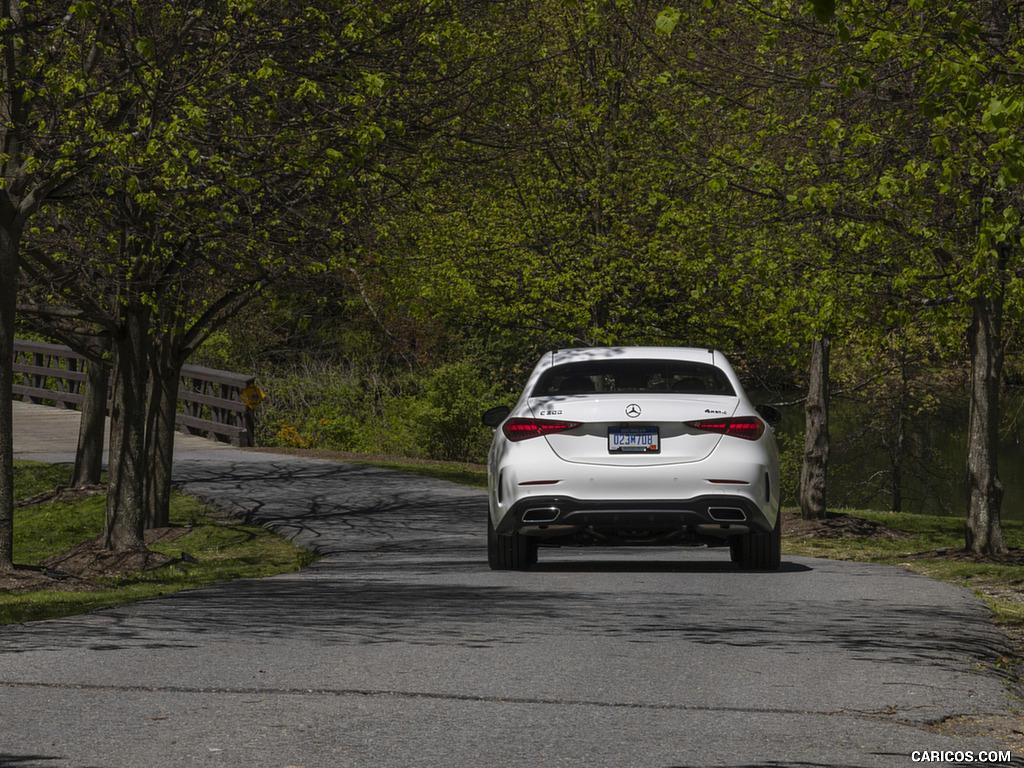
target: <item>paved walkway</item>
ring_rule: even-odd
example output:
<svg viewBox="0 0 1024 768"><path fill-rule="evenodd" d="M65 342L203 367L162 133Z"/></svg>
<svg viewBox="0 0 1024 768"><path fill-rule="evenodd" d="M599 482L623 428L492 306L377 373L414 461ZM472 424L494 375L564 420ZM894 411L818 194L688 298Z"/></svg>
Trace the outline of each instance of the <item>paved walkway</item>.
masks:
<svg viewBox="0 0 1024 768"><path fill-rule="evenodd" d="M936 722L1010 718L1016 704L995 669L1006 650L1005 638L987 621L988 611L969 591L888 566L786 557L779 573L739 572L720 551L690 550L545 552L533 572L491 572L485 563L484 491L380 469L212 446L191 438L175 461L175 482L189 493L230 505L324 555L322 561L296 574L222 584L57 621L0 626L0 766L62 768L147 768L151 766L475 768L570 766L629 768L695 766L837 768L910 768L925 750L930 763L957 764L941 755L986 756L1006 748L994 736L955 736L930 729ZM70 461L76 416L18 407L18 456Z"/></svg>
<svg viewBox="0 0 1024 768"><path fill-rule="evenodd" d="M61 409L17 401L13 401L13 410L15 441L15 457L54 463L73 460L81 414L77 411ZM185 451L226 449L231 446L201 437L188 436L176 431L175 438L175 452Z"/></svg>

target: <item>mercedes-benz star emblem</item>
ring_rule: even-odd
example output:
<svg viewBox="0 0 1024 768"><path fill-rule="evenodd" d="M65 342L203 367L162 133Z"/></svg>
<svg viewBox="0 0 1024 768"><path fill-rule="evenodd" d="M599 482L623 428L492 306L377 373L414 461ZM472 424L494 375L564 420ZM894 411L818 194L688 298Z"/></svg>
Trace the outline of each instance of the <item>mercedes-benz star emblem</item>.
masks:
<svg viewBox="0 0 1024 768"><path fill-rule="evenodd" d="M639 405L634 403L627 405L625 411L626 415L631 418L637 418L641 413L641 409Z"/></svg>

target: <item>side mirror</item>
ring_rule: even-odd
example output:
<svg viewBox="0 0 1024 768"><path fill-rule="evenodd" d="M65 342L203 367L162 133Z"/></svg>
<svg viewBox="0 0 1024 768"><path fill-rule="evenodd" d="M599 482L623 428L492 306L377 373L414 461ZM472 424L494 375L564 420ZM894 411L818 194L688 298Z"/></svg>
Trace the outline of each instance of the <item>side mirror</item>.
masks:
<svg viewBox="0 0 1024 768"><path fill-rule="evenodd" d="M769 426L773 428L782 422L782 415L780 411L773 406L765 404L755 405L755 409L761 416Z"/></svg>
<svg viewBox="0 0 1024 768"><path fill-rule="evenodd" d="M510 407L504 406L498 406L485 411L482 415L482 421L484 425L493 428L499 427L503 421L507 418L511 411Z"/></svg>

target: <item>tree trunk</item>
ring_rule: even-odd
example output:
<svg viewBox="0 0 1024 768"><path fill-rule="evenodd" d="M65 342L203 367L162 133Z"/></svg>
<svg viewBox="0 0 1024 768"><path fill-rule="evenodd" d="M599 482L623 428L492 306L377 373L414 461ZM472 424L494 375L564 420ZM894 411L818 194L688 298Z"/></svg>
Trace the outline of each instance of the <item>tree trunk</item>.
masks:
<svg viewBox="0 0 1024 768"><path fill-rule="evenodd" d="M826 517L826 478L830 447L828 429L829 383L829 362L830 340L826 335L813 342L810 369L808 395L805 407L805 444L800 483L800 499L801 515L803 519L820 519Z"/></svg>
<svg viewBox="0 0 1024 768"><path fill-rule="evenodd" d="M145 523L146 529L169 526L169 515L177 394L181 366L174 351L174 336L169 338L164 336L157 344L154 354L146 435L147 453L151 470L148 476L148 505Z"/></svg>
<svg viewBox="0 0 1024 768"><path fill-rule="evenodd" d="M0 572L13 570L14 504L13 439L13 413L12 402L15 319L18 273L18 245L20 237L15 224L5 221L0 224ZM6 211L4 218L9 218Z"/></svg>
<svg viewBox="0 0 1024 768"><path fill-rule="evenodd" d="M893 512L902 512L902 470L904 459L906 436L906 421L903 416L903 406L901 402L897 426L897 435L895 441L895 445L891 454L892 474L891 490L892 496L891 504Z"/></svg>
<svg viewBox="0 0 1024 768"><path fill-rule="evenodd" d="M895 406L895 418L896 434L892 442L889 452L891 467L891 510L898 513L902 511L903 475L903 466L905 461L907 437L907 423L908 403L911 399L908 378L908 366L906 353L901 349L896 353L900 371L899 390Z"/></svg>
<svg viewBox="0 0 1024 768"><path fill-rule="evenodd" d="M999 389L1003 359L1001 338L1003 314L1003 296L1001 286L997 286L991 296L980 295L973 300L972 321L968 332L971 355L971 372L967 467L968 505L965 535L967 549L978 554L1001 554L1007 551L1001 531L1000 512L1003 489L997 469L998 419Z"/></svg>
<svg viewBox="0 0 1024 768"><path fill-rule="evenodd" d="M86 373L86 382L75 464L71 484L75 486L100 483L101 478L104 444L105 426L109 394L110 366L90 360L87 364Z"/></svg>
<svg viewBox="0 0 1024 768"><path fill-rule="evenodd" d="M146 501L146 477L149 471L145 458L145 438L148 365L148 309L138 304L130 304L123 311L121 328L114 338L115 353L111 415L110 460L105 537L104 546L108 549L120 551L144 547L143 531Z"/></svg>

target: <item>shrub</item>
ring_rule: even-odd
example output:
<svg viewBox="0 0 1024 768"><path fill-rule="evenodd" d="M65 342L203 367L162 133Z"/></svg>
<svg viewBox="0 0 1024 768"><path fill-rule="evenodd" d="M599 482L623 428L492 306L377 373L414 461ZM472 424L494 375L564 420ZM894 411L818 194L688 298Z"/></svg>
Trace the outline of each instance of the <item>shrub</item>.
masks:
<svg viewBox="0 0 1024 768"><path fill-rule="evenodd" d="M258 379L267 397L258 412L257 443L261 445L332 450L467 462L483 462L490 442L490 431L480 422L480 413L499 399L499 388L468 361L443 365L422 376L368 377L361 379L343 365L305 363L284 372L259 372Z"/></svg>
<svg viewBox="0 0 1024 768"><path fill-rule="evenodd" d="M485 457L490 438L490 431L481 424L480 413L498 397L497 386L481 375L479 370L469 363L461 362L442 366L429 375L424 384L422 392L416 397L411 408L411 415L416 429L417 443L429 458L454 461L480 461Z"/></svg>
<svg viewBox="0 0 1024 768"><path fill-rule="evenodd" d="M261 445L357 451L363 450L360 415L372 409L372 393L367 393L343 366L304 364L286 372L265 372L258 374L258 382L268 396L258 411L257 443Z"/></svg>

